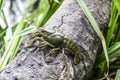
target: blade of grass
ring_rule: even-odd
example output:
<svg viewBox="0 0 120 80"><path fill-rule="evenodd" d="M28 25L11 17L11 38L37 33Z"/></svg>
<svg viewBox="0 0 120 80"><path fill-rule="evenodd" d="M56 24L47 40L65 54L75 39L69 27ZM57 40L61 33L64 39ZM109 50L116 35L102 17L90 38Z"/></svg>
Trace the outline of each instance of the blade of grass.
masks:
<svg viewBox="0 0 120 80"><path fill-rule="evenodd" d="M117 72L115 79L116 80L120 80L120 69L118 69Z"/></svg>
<svg viewBox="0 0 120 80"><path fill-rule="evenodd" d="M8 23L6 19L6 17L4 11L2 9L2 16L1 14L2 19L4 22L6 26L6 29L8 27Z"/></svg>
<svg viewBox="0 0 120 80"><path fill-rule="evenodd" d="M5 0L0 0L0 13L2 8L3 2Z"/></svg>
<svg viewBox="0 0 120 80"><path fill-rule="evenodd" d="M30 33L32 33L37 30L36 26L32 26L28 27L21 31L20 33L16 34L16 37L18 37L29 34Z"/></svg>
<svg viewBox="0 0 120 80"><path fill-rule="evenodd" d="M9 59L10 55L12 59L16 53L17 50L19 45L22 38L23 37L19 37L17 38L13 36L10 41L10 42L7 43L5 49L5 51L0 62L0 69L3 69L7 63ZM23 28L24 23L22 26ZM19 27L21 27L20 25ZM10 58L10 60L11 60L11 59Z"/></svg>
<svg viewBox="0 0 120 80"><path fill-rule="evenodd" d="M13 47L12 53L10 57L9 62L10 62L14 59L18 49L20 44L22 40L22 36L18 37L15 36L15 34L14 34L14 38L13 42L15 42L12 47ZM29 25L29 23L25 22L21 23L22 25L21 26L25 27L23 29ZM19 30L19 32L20 32L20 31ZM17 33L16 32L16 34L17 34Z"/></svg>
<svg viewBox="0 0 120 80"><path fill-rule="evenodd" d="M118 41L117 43L111 42L111 44L110 43L111 40L115 30L116 26L120 13L120 3L119 5L120 1L118 0L113 0L112 3L111 17L109 25L109 29L107 33L106 42L108 43L106 43L108 48L109 44L110 45L114 43L114 45L113 45L109 48L108 49L108 54L110 59L112 59L118 56L119 56L119 52L118 49L120 48L120 44ZM104 56L102 53L98 58L96 62L99 63L96 65L99 65L100 62L100 64L103 63L105 60Z"/></svg>
<svg viewBox="0 0 120 80"><path fill-rule="evenodd" d="M110 65L110 69L120 69L120 68L119 64L118 66L114 65Z"/></svg>
<svg viewBox="0 0 120 80"><path fill-rule="evenodd" d="M115 30L117 21L120 15L120 3L119 5L120 1L120 0L112 0L112 5L111 16L109 25L109 29L107 33L106 40L107 47L109 47L111 39L112 39L113 33Z"/></svg>
<svg viewBox="0 0 120 80"><path fill-rule="evenodd" d="M43 21L39 26L38 24L39 27L44 25L48 20L54 12L58 9L61 4L62 4L63 0L59 0L59 2L57 1L53 1L50 3L50 7L49 7L48 11L47 11Z"/></svg>
<svg viewBox="0 0 120 80"><path fill-rule="evenodd" d="M46 0L41 0L38 7L32 14L33 16L36 15L34 19L34 22L37 27L40 27L44 25L49 19L53 14L59 7L63 1L64 0L60 0L58 4L56 1L52 0L49 2Z"/></svg>
<svg viewBox="0 0 120 80"><path fill-rule="evenodd" d="M111 60L119 56L120 56L120 42L116 42L114 45L109 48L108 47L108 52L109 60ZM104 56L105 55L101 54L100 55L97 59L97 63L94 65L98 67L99 66L106 61Z"/></svg>
<svg viewBox="0 0 120 80"><path fill-rule="evenodd" d="M118 22L116 28L115 37L114 38L114 42L116 42L120 41L120 19L119 17Z"/></svg>
<svg viewBox="0 0 120 80"><path fill-rule="evenodd" d="M20 37L16 38L15 35L20 32L20 31L26 27L27 22L25 20L27 16L26 15L29 9L29 8L27 8L25 14L24 14L22 19L19 24L18 24L16 29L11 39L8 43L4 44L6 45L5 50L5 51L0 62L0 69L3 69L7 63L11 55L11 59L10 60L13 58L16 53L21 41L22 37ZM35 0L33 0L30 5L29 7L31 6L32 3L33 5L33 1Z"/></svg>
<svg viewBox="0 0 120 80"><path fill-rule="evenodd" d="M93 17L91 13L83 1L84 0L77 0L77 1L82 9L86 16L90 22L93 28L99 37L102 43L103 48L105 56L107 63L107 67L109 70L109 60L107 52L106 43L104 37L99 28L97 23ZM105 77L108 75L108 70L107 73Z"/></svg>
<svg viewBox="0 0 120 80"><path fill-rule="evenodd" d="M108 55L111 55L112 54L120 48L120 42L117 42L109 48L108 49ZM97 59L97 63L96 66L103 62L104 60L105 62L105 58L103 54L100 54Z"/></svg>
<svg viewBox="0 0 120 80"><path fill-rule="evenodd" d="M27 14L29 10L35 2L35 0L32 0L28 7L27 8L25 14L24 13L23 17L21 21L18 25L13 35L15 39L13 41L14 43L12 47L13 47L12 53L10 57L9 62L13 60L16 54L22 39L22 36L16 37L16 33L17 34L27 27L30 23L31 21L27 16ZM35 17L33 15L31 19ZM30 14L29 16L31 16Z"/></svg>
<svg viewBox="0 0 120 80"><path fill-rule="evenodd" d="M50 7L50 6L47 0L45 1L41 1L40 4L39 8L41 8L40 15L39 13L38 19L37 17L35 21L37 22L35 22L37 27L41 27L43 25L41 25L46 15L49 15L47 13Z"/></svg>

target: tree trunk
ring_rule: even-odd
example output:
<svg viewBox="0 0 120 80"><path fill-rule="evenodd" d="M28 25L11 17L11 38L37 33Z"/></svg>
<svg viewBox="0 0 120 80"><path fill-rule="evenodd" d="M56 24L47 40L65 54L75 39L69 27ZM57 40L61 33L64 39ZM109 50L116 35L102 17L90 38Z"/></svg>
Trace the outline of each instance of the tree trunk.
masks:
<svg viewBox="0 0 120 80"><path fill-rule="evenodd" d="M19 50L18 54L15 59L2 70L0 72L0 80L86 80L91 76L93 69L92 69L98 52L101 47L101 42L99 38L93 29L91 25L87 19L85 15L79 6L76 0L64 0L63 4L60 7L56 12L50 19L44 28L47 30L51 30L62 33L67 37L74 40L78 43L79 47L80 50L83 57L79 64L75 65L73 61L73 57L69 51L65 49L64 57L63 55L62 57L62 52L61 50L51 55L46 58L44 57L52 48L48 46L45 46L41 48L36 47L38 46L33 46L29 48L25 48L26 44L30 41L30 36L26 36L21 45L20 52ZM88 7L92 13L94 17L98 23L100 28L104 35L106 31L109 19L110 11L110 1L108 0L84 0Z"/></svg>

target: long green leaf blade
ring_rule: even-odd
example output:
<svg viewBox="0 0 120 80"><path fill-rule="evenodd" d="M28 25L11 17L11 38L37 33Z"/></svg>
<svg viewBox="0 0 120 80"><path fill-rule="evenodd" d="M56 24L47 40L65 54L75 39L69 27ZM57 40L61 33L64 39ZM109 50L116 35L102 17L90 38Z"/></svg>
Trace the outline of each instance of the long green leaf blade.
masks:
<svg viewBox="0 0 120 80"><path fill-rule="evenodd" d="M83 1L84 0L77 0L77 1L82 9L86 16L90 22L93 28L99 37L102 43L103 48L105 56L107 62L107 66L109 70L109 60L107 50L105 39L102 33L99 28L97 23L93 17L91 13ZM107 72L107 74L108 74L108 73Z"/></svg>
<svg viewBox="0 0 120 80"><path fill-rule="evenodd" d="M116 80L120 80L120 68L117 72L115 79Z"/></svg>

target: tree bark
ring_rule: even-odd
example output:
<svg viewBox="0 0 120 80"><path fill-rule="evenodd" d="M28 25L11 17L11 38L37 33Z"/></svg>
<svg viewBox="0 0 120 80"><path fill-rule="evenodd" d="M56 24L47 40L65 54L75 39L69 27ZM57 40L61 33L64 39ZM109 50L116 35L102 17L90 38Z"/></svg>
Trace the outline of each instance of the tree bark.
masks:
<svg viewBox="0 0 120 80"><path fill-rule="evenodd" d="M18 53L18 54L15 59L2 70L0 72L0 80L87 80L91 75L93 70L93 66L98 52L101 47L101 42L99 38L93 29L91 25L87 19L85 15L79 6L76 0L64 0L63 4L60 7L50 19L47 23L44 28L47 30L51 30L62 33L67 37L72 39L76 41L78 43L79 47L80 50L83 57L79 64L75 65L73 61L73 57L69 51L65 50L64 58L61 53L62 53L61 50L53 54L46 58L44 56L53 48L46 46L39 48L33 44L33 46L29 48L25 48L30 39L31 36L26 36L21 45L20 50ZM97 21L100 28L104 35L106 31L109 19L110 11L110 1L108 0L84 0L96 20Z"/></svg>

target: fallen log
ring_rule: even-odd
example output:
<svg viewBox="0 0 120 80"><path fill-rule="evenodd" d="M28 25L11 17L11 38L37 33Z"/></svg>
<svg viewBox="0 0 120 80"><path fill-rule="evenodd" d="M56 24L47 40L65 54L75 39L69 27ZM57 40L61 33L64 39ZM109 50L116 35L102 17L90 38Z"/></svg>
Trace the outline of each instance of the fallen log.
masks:
<svg viewBox="0 0 120 80"><path fill-rule="evenodd" d="M32 45L34 46L27 48L25 48L27 44L30 40L31 39L30 37L32 36L26 36L22 43L20 48L18 54L15 59L2 70L0 72L0 80L87 80L91 75L93 71L92 70L98 52L101 47L101 42L99 38L93 29L91 25L83 12L79 6L76 0L64 0L63 4L60 7L56 12L45 25L44 29L48 30L52 30L63 34L67 37L72 39L77 42L78 45L81 52L82 57L83 57L79 64L74 64L73 59L74 56L67 50L65 48L64 57L62 55L62 50L58 51L51 55L46 58L44 57L52 48L48 46L45 46L40 48L33 44ZM109 19L110 11L110 1L106 0L93 0L87 1L89 0L84 0L88 7L92 13L94 17L98 23L100 28L104 35L106 31ZM37 42L34 44L38 44Z"/></svg>

